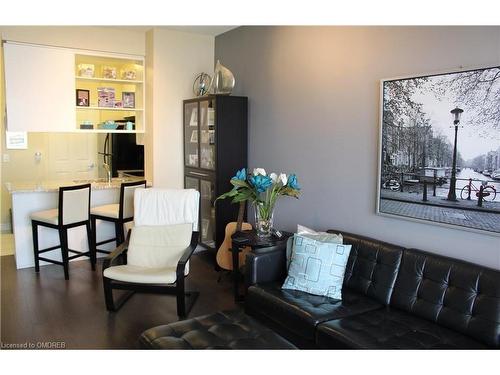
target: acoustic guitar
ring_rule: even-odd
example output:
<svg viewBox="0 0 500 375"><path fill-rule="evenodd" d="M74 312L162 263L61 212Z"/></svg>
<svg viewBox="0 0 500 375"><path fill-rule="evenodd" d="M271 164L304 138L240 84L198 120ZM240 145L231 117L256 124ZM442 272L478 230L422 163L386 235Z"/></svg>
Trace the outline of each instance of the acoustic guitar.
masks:
<svg viewBox="0 0 500 375"><path fill-rule="evenodd" d="M216 255L216 260L218 265L223 269L231 271L233 270L232 254L231 250L232 246L232 242L231 237L235 232L242 230L252 230L252 225L243 221L243 217L245 208L245 202L240 202L240 206L239 208L237 222L231 222L226 225L225 232L225 237L223 242L219 248ZM240 266L245 264L245 255L252 249L249 247L245 247L239 254L239 264Z"/></svg>

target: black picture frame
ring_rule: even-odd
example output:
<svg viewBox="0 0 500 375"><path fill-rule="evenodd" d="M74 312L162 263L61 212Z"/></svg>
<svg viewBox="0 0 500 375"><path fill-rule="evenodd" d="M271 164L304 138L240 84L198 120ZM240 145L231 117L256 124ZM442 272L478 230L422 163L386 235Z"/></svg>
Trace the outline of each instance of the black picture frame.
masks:
<svg viewBox="0 0 500 375"><path fill-rule="evenodd" d="M135 108L135 92L122 92L122 107L125 108Z"/></svg>
<svg viewBox="0 0 500 375"><path fill-rule="evenodd" d="M500 65L409 76L381 80L380 93L380 112L377 193L377 214L424 223L500 236L500 108L498 104L500 97Z"/></svg>
<svg viewBox="0 0 500 375"><path fill-rule="evenodd" d="M76 106L83 107L89 107L90 105L90 90L80 89L76 89Z"/></svg>

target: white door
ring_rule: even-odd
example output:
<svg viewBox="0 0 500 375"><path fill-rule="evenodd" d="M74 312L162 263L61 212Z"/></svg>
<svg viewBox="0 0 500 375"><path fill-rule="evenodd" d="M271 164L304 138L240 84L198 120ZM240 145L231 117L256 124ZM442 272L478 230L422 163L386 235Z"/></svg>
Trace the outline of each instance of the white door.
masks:
<svg viewBox="0 0 500 375"><path fill-rule="evenodd" d="M73 50L52 47L21 44L8 42L4 44L4 57L6 90L7 122L7 128L11 131L31 131L35 132L64 131L74 131L76 118L75 97L69 93L75 93L75 59Z"/></svg>
<svg viewBox="0 0 500 375"><path fill-rule="evenodd" d="M48 180L63 180L68 181L93 179L97 178L97 133L84 134L71 133L50 133L48 136Z"/></svg>

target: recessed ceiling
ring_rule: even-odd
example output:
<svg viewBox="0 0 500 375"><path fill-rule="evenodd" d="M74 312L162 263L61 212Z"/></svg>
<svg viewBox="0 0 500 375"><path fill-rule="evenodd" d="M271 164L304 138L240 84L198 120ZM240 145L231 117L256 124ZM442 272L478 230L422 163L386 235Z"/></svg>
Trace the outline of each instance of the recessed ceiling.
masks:
<svg viewBox="0 0 500 375"><path fill-rule="evenodd" d="M119 26L119 27L140 32L145 32L153 28L159 28L168 29L185 32L192 33L207 35L216 36L238 27L238 26L209 25L201 26L188 25L184 26L177 25L175 26L168 26L162 25L164 26Z"/></svg>

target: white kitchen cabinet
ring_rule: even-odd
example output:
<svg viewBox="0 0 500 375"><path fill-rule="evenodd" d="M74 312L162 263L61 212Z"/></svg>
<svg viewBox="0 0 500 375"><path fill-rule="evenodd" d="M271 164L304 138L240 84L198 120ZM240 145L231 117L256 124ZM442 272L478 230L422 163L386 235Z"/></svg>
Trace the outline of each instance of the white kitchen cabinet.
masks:
<svg viewBox="0 0 500 375"><path fill-rule="evenodd" d="M6 42L4 46L5 79L6 83L7 129L11 131L50 132L56 132L75 131L75 82L74 75L75 53L69 49L44 46L21 44Z"/></svg>

